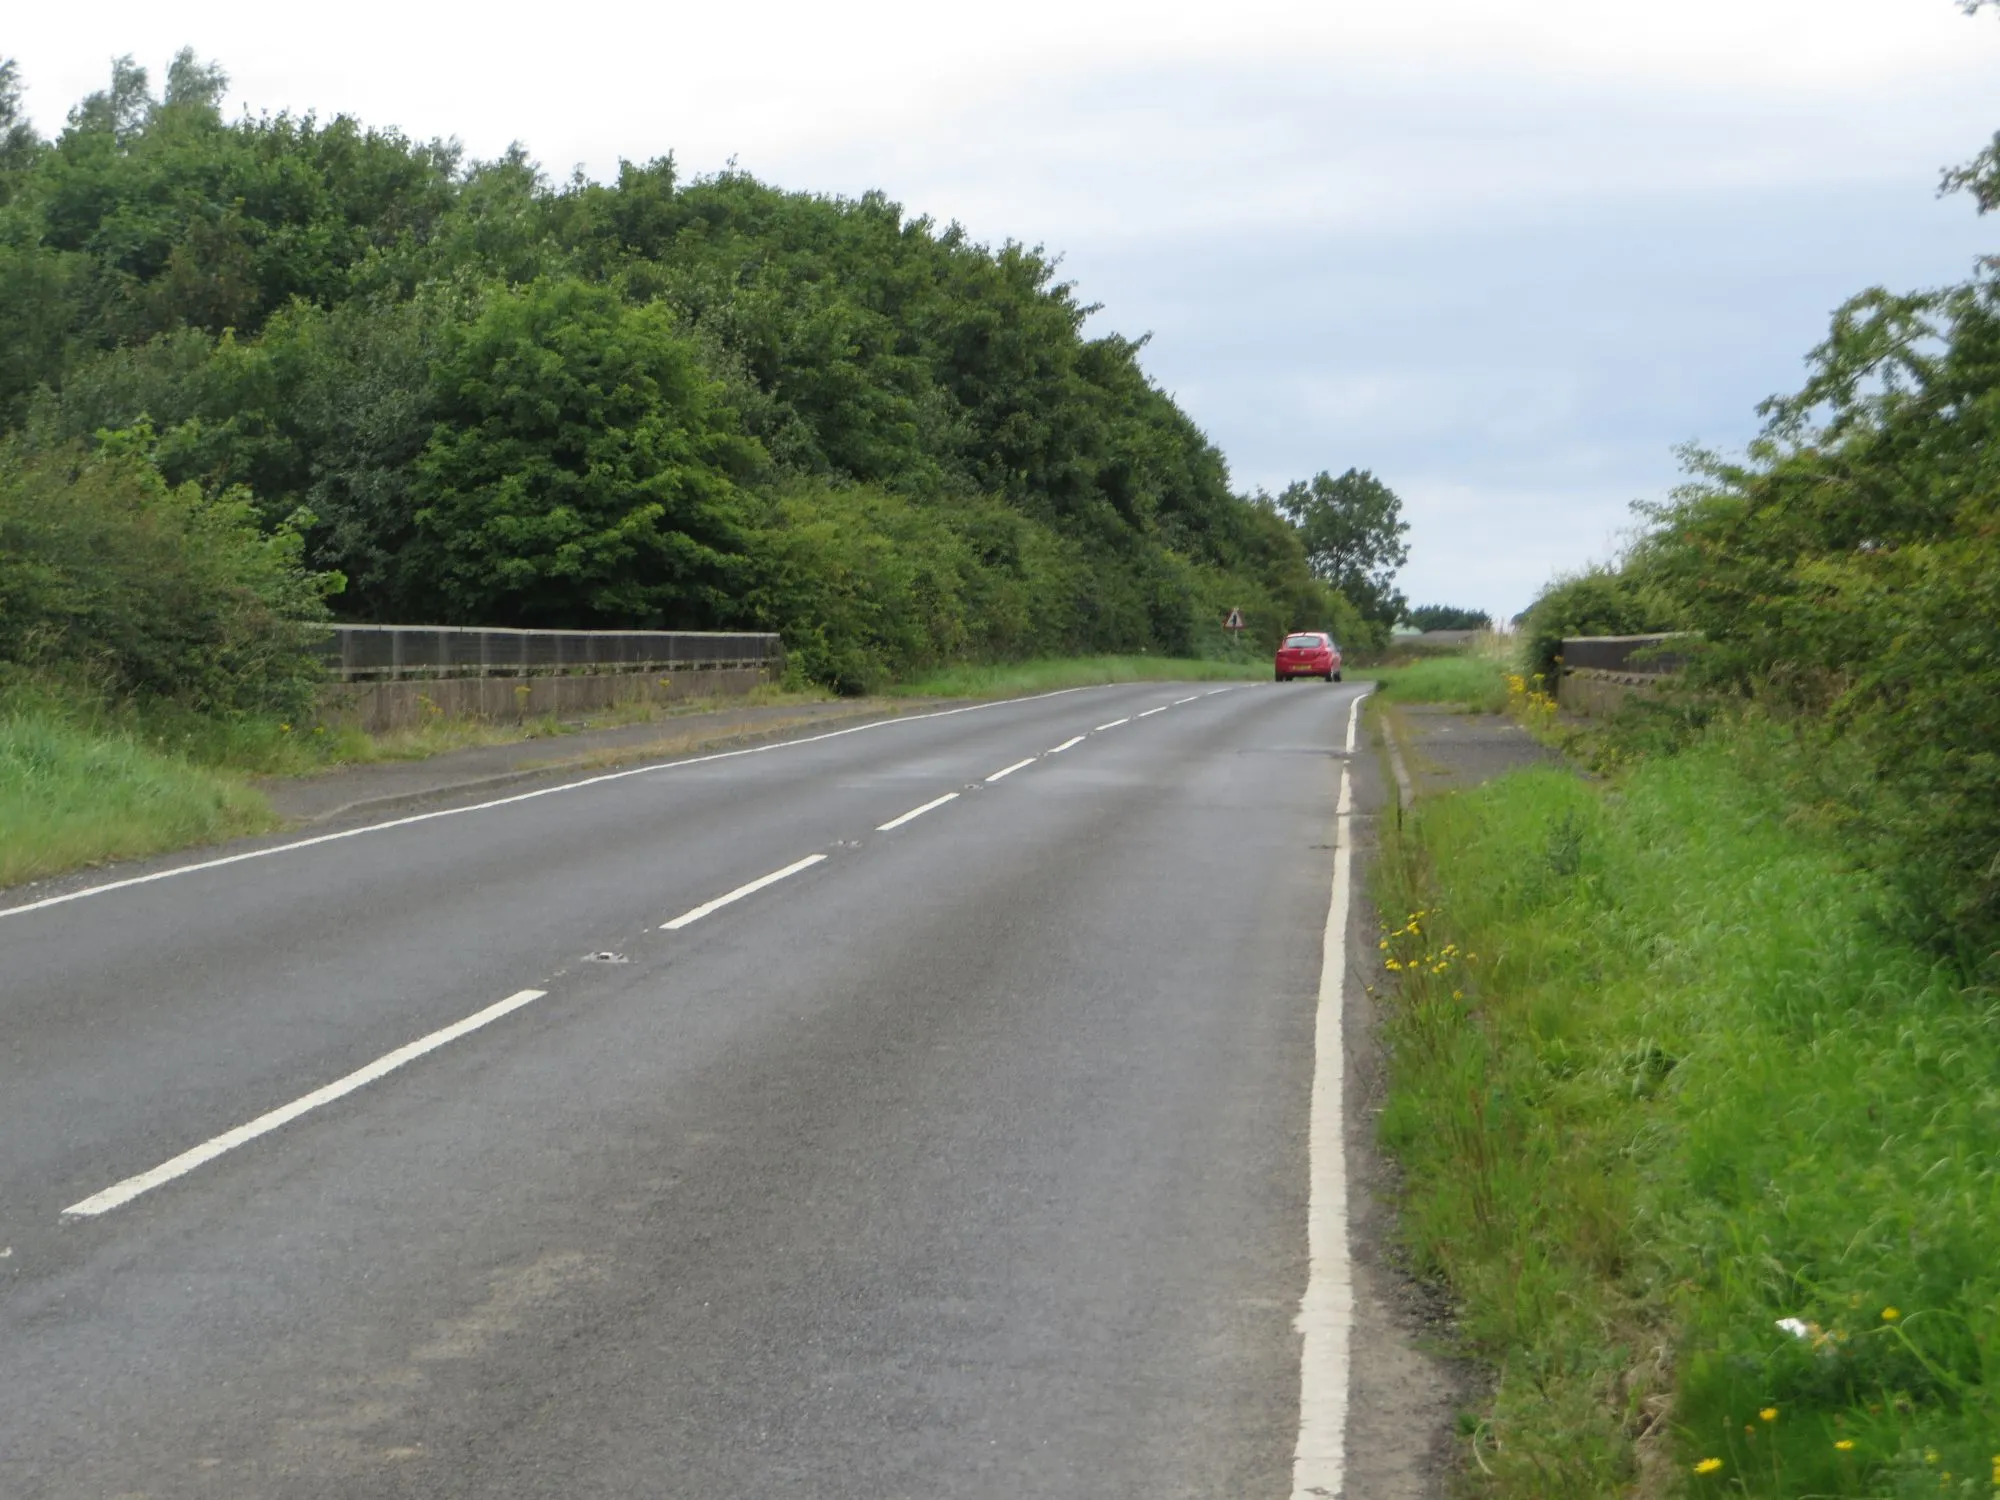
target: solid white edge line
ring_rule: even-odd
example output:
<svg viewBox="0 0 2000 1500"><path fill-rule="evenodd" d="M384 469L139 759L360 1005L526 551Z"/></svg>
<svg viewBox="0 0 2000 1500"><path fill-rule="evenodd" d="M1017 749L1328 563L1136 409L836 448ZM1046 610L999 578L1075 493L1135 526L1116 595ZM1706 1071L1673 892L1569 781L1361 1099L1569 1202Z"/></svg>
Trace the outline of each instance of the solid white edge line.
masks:
<svg viewBox="0 0 2000 1500"><path fill-rule="evenodd" d="M1344 1045L1343 1036L1345 941L1351 898L1351 786L1349 769L1342 767L1338 799L1333 877L1324 935L1315 1024L1315 1063L1309 1119L1308 1281L1294 1326L1302 1336L1299 1433L1294 1459L1293 1500L1326 1500L1343 1494L1353 1292L1347 1228L1347 1190L1344 1145Z"/></svg>
<svg viewBox="0 0 2000 1500"><path fill-rule="evenodd" d="M1061 753L1083 742L1086 736L1079 734L1052 748L1046 753L1051 754Z"/></svg>
<svg viewBox="0 0 2000 1500"><path fill-rule="evenodd" d="M1090 732L1099 733L1129 723L1130 717L1119 719L1097 726Z"/></svg>
<svg viewBox="0 0 2000 1500"><path fill-rule="evenodd" d="M1152 716L1158 713L1163 712L1171 705L1164 705L1148 710L1144 711L1134 717L1141 718Z"/></svg>
<svg viewBox="0 0 2000 1500"><path fill-rule="evenodd" d="M828 857L823 854L813 854L738 887L663 924L661 930L677 931L731 904L823 861Z"/></svg>
<svg viewBox="0 0 2000 1500"><path fill-rule="evenodd" d="M1370 694L1368 689L1356 695L1352 701L1346 730L1345 749L1346 753L1351 756L1355 750L1359 712L1364 698Z"/></svg>
<svg viewBox="0 0 2000 1500"><path fill-rule="evenodd" d="M999 781L1019 770L1034 764L1036 757L1028 757L991 774L984 778L985 782L992 783Z"/></svg>
<svg viewBox="0 0 2000 1500"><path fill-rule="evenodd" d="M1041 700L1088 689L1080 687L881 720L797 739L628 768L461 807L439 809L121 879L0 909L0 918L16 916L141 885L435 820L490 810L641 775L664 774L691 766L800 747L871 730Z"/></svg>
<svg viewBox="0 0 2000 1500"><path fill-rule="evenodd" d="M357 1070L294 1101L213 1138L149 1170L108 1187L63 1211L63 1218L94 1217L117 1208L148 1191L184 1175L226 1153L377 1080L412 1061L545 996L546 991L527 988L472 1015L395 1050Z"/></svg>
<svg viewBox="0 0 2000 1500"><path fill-rule="evenodd" d="M944 805L957 798L961 794L957 792L949 792L909 811L877 827L875 831L880 832L891 831L908 823L923 815Z"/></svg>

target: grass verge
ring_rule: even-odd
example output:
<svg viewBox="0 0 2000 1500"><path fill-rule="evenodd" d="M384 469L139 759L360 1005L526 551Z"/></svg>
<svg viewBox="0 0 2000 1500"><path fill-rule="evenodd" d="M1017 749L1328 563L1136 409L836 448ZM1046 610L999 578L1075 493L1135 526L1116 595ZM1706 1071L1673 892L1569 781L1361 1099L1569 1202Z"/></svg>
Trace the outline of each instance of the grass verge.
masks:
<svg viewBox="0 0 2000 1500"><path fill-rule="evenodd" d="M270 828L277 822L265 800L231 777L143 743L127 731L79 726L30 709L0 714L0 888L113 859L138 857Z"/></svg>
<svg viewBox="0 0 2000 1500"><path fill-rule="evenodd" d="M1377 690L1386 701L1449 705L1486 713L1504 713L1509 702L1505 668L1501 660L1489 655L1461 654L1420 659L1404 665L1355 669L1353 677L1372 677L1380 684Z"/></svg>
<svg viewBox="0 0 2000 1500"><path fill-rule="evenodd" d="M1258 680L1270 675L1269 661L1243 662L1139 656L1096 656L992 665L963 665L946 668L890 689L897 695L981 698L1016 696L1068 688L1125 682L1164 681Z"/></svg>
<svg viewBox="0 0 2000 1500"><path fill-rule="evenodd" d="M1392 995L1384 1005L1394 1072L1380 1129L1407 1172L1402 1224L1417 1263L1455 1288L1466 1340L1497 1372L1492 1405L1473 1433L1469 1489L1496 1498L1712 1495L1989 1498L2000 1486L2000 1256L2000 1005L1922 952L1885 935L1874 876L1843 864L1833 844L1787 816L1773 762L1790 753L1779 736L1739 727L1592 784L1554 770L1523 771L1467 793L1421 802L1401 834L1386 831L1376 877Z"/></svg>

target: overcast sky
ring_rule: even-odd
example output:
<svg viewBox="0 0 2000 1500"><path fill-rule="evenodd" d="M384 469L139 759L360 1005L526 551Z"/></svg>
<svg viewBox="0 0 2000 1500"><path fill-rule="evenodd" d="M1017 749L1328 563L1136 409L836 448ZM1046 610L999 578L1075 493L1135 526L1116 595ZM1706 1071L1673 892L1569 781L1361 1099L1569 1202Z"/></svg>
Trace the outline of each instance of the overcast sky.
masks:
<svg viewBox="0 0 2000 1500"><path fill-rule="evenodd" d="M519 139L554 176L673 152L690 175L736 164L780 186L850 194L878 187L913 211L1056 251L1103 329L1154 335L1145 362L1228 455L1238 486L1274 488L1320 469L1371 468L1404 496L1412 526L1409 595L1512 614L1553 574L1610 554L1636 497L1660 497L1676 480L1679 443L1737 448L1755 431L1754 403L1795 383L1833 305L1869 284L1915 287L1961 278L1996 236L1961 199L1935 198L1938 168L1969 156L2000 124L2000 19L1964 17L1950 0L1318 0L1027 0L978 8L889 0L446 6L364 0L308 11L234 0L101 1L80 12L24 7L0 26L0 54L19 59L35 119L46 132L128 52L159 76L180 45L220 62L233 79L232 108L348 113L422 137L455 136L482 158Z"/></svg>

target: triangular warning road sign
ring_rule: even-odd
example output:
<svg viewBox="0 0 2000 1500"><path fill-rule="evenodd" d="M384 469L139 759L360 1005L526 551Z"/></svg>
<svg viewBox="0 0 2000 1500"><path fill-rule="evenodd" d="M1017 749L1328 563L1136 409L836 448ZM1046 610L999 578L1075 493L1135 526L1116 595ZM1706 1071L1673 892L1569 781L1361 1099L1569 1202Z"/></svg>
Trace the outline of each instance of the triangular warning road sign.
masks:
<svg viewBox="0 0 2000 1500"><path fill-rule="evenodd" d="M1240 609L1232 608L1225 623L1225 628L1232 631L1240 631L1246 628Z"/></svg>

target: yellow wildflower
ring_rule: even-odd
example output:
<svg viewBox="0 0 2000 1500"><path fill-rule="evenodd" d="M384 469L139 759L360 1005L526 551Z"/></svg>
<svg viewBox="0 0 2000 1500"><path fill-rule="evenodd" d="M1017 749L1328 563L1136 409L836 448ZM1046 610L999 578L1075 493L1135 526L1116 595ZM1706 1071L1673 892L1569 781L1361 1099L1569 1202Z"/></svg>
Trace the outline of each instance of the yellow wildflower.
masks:
<svg viewBox="0 0 2000 1500"><path fill-rule="evenodd" d="M1889 1306L1884 1308L1881 1314L1881 1318L1885 1321L1894 1321L1900 1318L1900 1312L1895 1306Z"/></svg>
<svg viewBox="0 0 2000 1500"><path fill-rule="evenodd" d="M1844 1438L1836 1441L1834 1445L1837 1450L1844 1452L1852 1450L1855 1445L1854 1440Z"/></svg>
<svg viewBox="0 0 2000 1500"><path fill-rule="evenodd" d="M1759 1418L1766 1423L1775 1421L1779 1415L1777 1407L1767 1407L1759 1411Z"/></svg>
<svg viewBox="0 0 2000 1500"><path fill-rule="evenodd" d="M1707 1457L1697 1462L1693 1467L1696 1475L1706 1475L1719 1471L1723 1466L1723 1461L1716 1457Z"/></svg>

